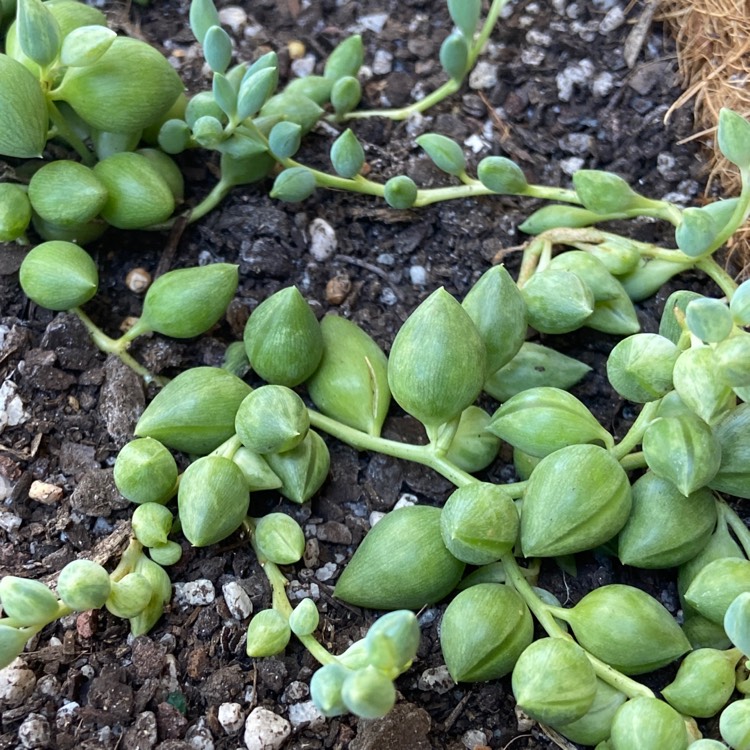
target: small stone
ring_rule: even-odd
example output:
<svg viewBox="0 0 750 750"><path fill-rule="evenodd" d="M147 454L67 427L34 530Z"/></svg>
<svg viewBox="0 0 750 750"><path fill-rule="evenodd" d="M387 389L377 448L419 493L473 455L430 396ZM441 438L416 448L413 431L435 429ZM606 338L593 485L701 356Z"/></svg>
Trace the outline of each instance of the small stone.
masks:
<svg viewBox="0 0 750 750"><path fill-rule="evenodd" d="M144 711L136 716L134 723L125 732L123 739L123 743L125 750L150 750L155 747L158 740L158 735L156 717L152 711Z"/></svg>
<svg viewBox="0 0 750 750"><path fill-rule="evenodd" d="M487 61L479 61L471 72L469 78L469 87L475 90L490 89L496 85L498 80L497 65Z"/></svg>
<svg viewBox="0 0 750 750"><path fill-rule="evenodd" d="M229 26L235 34L248 22L248 16L244 9L238 6L228 6L219 10L219 18L221 25Z"/></svg>
<svg viewBox="0 0 750 750"><path fill-rule="evenodd" d="M125 284L129 290L137 294L143 293L148 289L152 282L152 277L148 270L141 267L137 267L130 270L126 275Z"/></svg>
<svg viewBox="0 0 750 750"><path fill-rule="evenodd" d="M61 730L65 729L71 725L73 721L77 720L77 717L80 710L80 704L75 701L70 701L65 703L57 710L55 718L55 724L57 728Z"/></svg>
<svg viewBox="0 0 750 750"><path fill-rule="evenodd" d="M386 514L380 511L372 511L369 516L369 523L371 528L375 526Z"/></svg>
<svg viewBox="0 0 750 750"><path fill-rule="evenodd" d="M568 133L559 140L560 148L564 151L576 155L581 155L590 153L594 139L592 135L585 133Z"/></svg>
<svg viewBox="0 0 750 750"><path fill-rule="evenodd" d="M287 703L296 703L309 696L309 688L307 684L298 680L296 680L289 683L285 689L282 698L282 702Z"/></svg>
<svg viewBox="0 0 750 750"><path fill-rule="evenodd" d="M263 707L257 707L250 714L245 723L244 741L247 750L279 750L291 733L291 725L283 718Z"/></svg>
<svg viewBox="0 0 750 750"><path fill-rule="evenodd" d="M385 287L382 291L380 297L380 302L389 307L395 305L398 301L398 297L394 291L390 287Z"/></svg>
<svg viewBox="0 0 750 750"><path fill-rule="evenodd" d="M215 744L210 730L207 725L205 717L200 717L194 725L190 726L185 734L185 740L193 750L215 750Z"/></svg>
<svg viewBox="0 0 750 750"><path fill-rule="evenodd" d="M340 274L330 279L326 285L326 299L329 304L338 305L342 304L351 291L352 285L349 276L344 274Z"/></svg>
<svg viewBox="0 0 750 750"><path fill-rule="evenodd" d="M335 230L324 219L316 218L309 225L308 230L310 238L309 245L309 252L317 262L322 262L330 258L335 252L337 248L337 241Z"/></svg>
<svg viewBox="0 0 750 750"><path fill-rule="evenodd" d="M21 517L13 513L5 511L0 511L0 529L10 533L18 529L22 523Z"/></svg>
<svg viewBox="0 0 750 750"><path fill-rule="evenodd" d="M207 579L200 579L189 582L174 583L175 601L182 606L204 606L212 603L215 598L215 591L213 583Z"/></svg>
<svg viewBox="0 0 750 750"><path fill-rule="evenodd" d="M386 75L390 73L392 69L393 55L386 50L378 49L375 53L372 66L372 71L374 75Z"/></svg>
<svg viewBox="0 0 750 750"><path fill-rule="evenodd" d="M172 704L165 701L157 705L156 710L156 720L159 736L166 739L180 739L184 736L187 726L187 720L183 714Z"/></svg>
<svg viewBox="0 0 750 750"><path fill-rule="evenodd" d="M291 69L294 74L300 78L306 77L312 74L314 71L316 60L314 55L310 54L306 54L298 59L294 59L291 64Z"/></svg>
<svg viewBox="0 0 750 750"><path fill-rule="evenodd" d="M36 501L44 504L51 505L58 503L62 498L64 493L62 488L50 483L34 480L29 489L29 498Z"/></svg>
<svg viewBox="0 0 750 750"><path fill-rule="evenodd" d="M237 733L242 729L245 719L243 713L241 704L232 702L228 702L221 704L218 708L218 721L226 733L231 735Z"/></svg>
<svg viewBox="0 0 750 750"><path fill-rule="evenodd" d="M624 12L622 8L618 6L613 6L606 14L599 24L598 30L601 35L606 35L614 31L624 24L626 20Z"/></svg>
<svg viewBox="0 0 750 750"><path fill-rule="evenodd" d="M295 61L300 59L305 56L306 51L306 47L304 43L298 40L293 40L288 43L287 48L289 55L290 59Z"/></svg>
<svg viewBox="0 0 750 750"><path fill-rule="evenodd" d="M562 170L565 174L572 175L583 167L585 163L584 159L580 157L570 157L570 158L561 160L559 163Z"/></svg>
<svg viewBox="0 0 750 750"><path fill-rule="evenodd" d="M321 726L325 723L325 718L311 700L290 705L288 712L289 720L292 727L296 730L304 726L316 727Z"/></svg>
<svg viewBox="0 0 750 750"><path fill-rule="evenodd" d="M13 708L20 705L31 696L36 685L36 677L33 671L28 669L23 659L17 658L6 667L0 671L0 702L6 707Z"/></svg>
<svg viewBox="0 0 750 750"><path fill-rule="evenodd" d="M536 67L542 64L545 59L545 50L536 46L532 46L523 49L520 56L521 62L525 65L532 67Z"/></svg>
<svg viewBox="0 0 750 750"><path fill-rule="evenodd" d="M424 286L427 282L427 270L421 265L410 266L409 273L411 283L416 286Z"/></svg>
<svg viewBox="0 0 750 750"><path fill-rule="evenodd" d="M591 85L591 89L593 94L598 97L605 97L611 92L614 87L614 76L608 71L603 71L594 78Z"/></svg>
<svg viewBox="0 0 750 750"><path fill-rule="evenodd" d="M434 692L441 695L447 692L453 688L455 684L448 671L447 666L441 664L441 666L430 668L421 673L418 683L419 690Z"/></svg>
<svg viewBox="0 0 750 750"><path fill-rule="evenodd" d="M315 577L318 581L325 582L329 580L334 577L337 571L337 567L335 563L328 562L319 569L315 571Z"/></svg>
<svg viewBox="0 0 750 750"><path fill-rule="evenodd" d="M316 533L317 538L321 541L337 544L348 545L352 543L352 535L350 530L345 524L334 521L328 521L317 526Z"/></svg>
<svg viewBox="0 0 750 750"><path fill-rule="evenodd" d="M378 35L383 29L389 17L388 13L379 12L361 16L359 17L355 28L351 29L354 33L365 30L373 32Z"/></svg>
<svg viewBox="0 0 750 750"><path fill-rule="evenodd" d="M484 731L473 729L465 732L461 739L464 746L467 750L478 750L478 748L483 748L487 746L488 738Z"/></svg>
<svg viewBox="0 0 750 750"><path fill-rule="evenodd" d="M0 387L0 433L8 426L16 426L24 422L29 418L29 414L24 410L24 406L21 399L17 394L17 386L13 381L5 380Z"/></svg>
<svg viewBox="0 0 750 750"><path fill-rule="evenodd" d="M230 581L222 586L222 592L226 605L234 619L243 620L249 617L253 611L253 606L250 597L243 587L237 581Z"/></svg>
<svg viewBox="0 0 750 750"><path fill-rule="evenodd" d="M556 82L558 90L558 98L562 101L566 102L570 100L575 86L583 86L587 85L593 75L594 67L591 61L587 59L583 59L569 65L557 74L556 78Z"/></svg>
<svg viewBox="0 0 750 750"><path fill-rule="evenodd" d="M18 736L22 747L32 749L49 747L51 738L50 727L46 717L37 713L30 713L22 723L18 730Z"/></svg>

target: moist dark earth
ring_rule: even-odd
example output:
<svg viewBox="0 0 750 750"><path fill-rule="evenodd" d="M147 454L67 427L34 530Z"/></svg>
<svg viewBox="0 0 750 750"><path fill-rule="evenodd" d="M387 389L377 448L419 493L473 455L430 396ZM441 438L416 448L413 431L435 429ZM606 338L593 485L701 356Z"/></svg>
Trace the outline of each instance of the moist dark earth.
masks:
<svg viewBox="0 0 750 750"><path fill-rule="evenodd" d="M224 599L239 584L256 611L270 605L270 591L249 547L238 535L213 548L196 550L183 540L183 559L169 570L177 591L168 611L147 637L129 638L126 624L104 611L69 617L43 630L24 653L26 686L2 706L0 748L28 747L148 749L244 747L241 725L231 734L218 719L221 704L239 704L241 719L259 705L293 722L285 747L393 750L572 747L516 715L508 681L456 686L446 677L437 639L442 605L421 612L422 642L415 665L397 681L400 696L396 709L382 721L366 722L348 716L322 721L305 712L314 660L294 641L282 657L253 661L243 653L246 622ZM569 187L571 173L581 167L614 170L644 194L696 206L702 200L705 161L696 142L679 143L693 132L690 111L676 111L665 125L665 113L680 93L673 47L656 18L638 39L630 35L647 8L620 0L513 2L499 22L471 83L413 123L361 119L352 126L365 146L371 176L382 180L406 172L424 187L449 183L413 143L419 132L441 132L464 144L471 165L490 153L515 159L532 182ZM419 210L396 211L372 198L320 190L299 205L270 200L268 182L234 191L217 210L179 234L109 233L90 248L101 270L101 289L85 310L112 336L139 311L142 297L126 286L128 272L140 267L155 275L172 268L223 261L240 265L240 287L224 321L204 338L178 342L155 336L133 346L133 355L153 370L171 376L193 365L219 365L227 343L239 339L250 311L276 290L295 283L320 316L332 310L361 324L387 351L398 328L419 302L440 285L461 299L499 252L526 241L516 227L537 205L532 201L493 197L449 202ZM94 348L77 318L36 308L19 291L17 270L25 247L0 248L0 368L4 397L0 424L0 572L50 580L67 561L94 552L112 570L127 536L130 508L113 486L111 466L152 392L144 389L138 377ZM279 53L283 81L310 62L317 73L330 50L353 30L363 33L367 68L362 107L400 106L445 81L437 58L440 43L452 28L441 0L362 0L358 2L257 0L243 9L222 4L240 60L251 60L271 48ZM304 562L287 570L292 592L316 593L321 616L320 638L337 653L359 638L377 614L344 605L331 597L334 582L367 530L369 513L389 510L405 494L422 503L441 504L452 486L429 470L379 455L363 455L330 439L331 475L314 500L298 507L271 494L254 498L252 513L281 509L302 522L309 540ZM156 0L148 7L103 3L114 29L153 42L178 68L191 94L210 85L187 23L188 3ZM605 426L622 436L635 412L610 389L601 369L616 338L587 331L566 336L534 338L581 359L595 368L574 390ZM642 586L676 613L677 601L671 575L624 569L607 557L582 557L577 578L545 566L542 582L567 605L595 586L617 581ZM216 166L204 153L182 157L190 204L200 199L216 181ZM325 167L333 129L325 126L308 137L301 160ZM614 227L640 239L671 244L664 225L644 221ZM311 253L310 224L320 218L335 232L336 247ZM644 330L654 330L672 284L638 309ZM394 409L385 434L420 440L417 423ZM507 451L484 476L499 483L514 479ZM59 494L28 498L34 480L59 487ZM287 46L300 41L311 58L292 64ZM697 276L688 275L675 284L715 292ZM31 718L38 733L20 745L19 730ZM504 259L512 273L518 270L518 252ZM198 593L183 584L199 581Z"/></svg>

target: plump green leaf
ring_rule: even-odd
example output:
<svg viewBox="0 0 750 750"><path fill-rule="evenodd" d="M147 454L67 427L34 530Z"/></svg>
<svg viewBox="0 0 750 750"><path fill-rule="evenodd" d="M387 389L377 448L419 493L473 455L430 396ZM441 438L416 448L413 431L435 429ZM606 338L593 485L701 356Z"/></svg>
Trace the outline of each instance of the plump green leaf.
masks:
<svg viewBox="0 0 750 750"><path fill-rule="evenodd" d="M726 108L720 108L717 141L721 153L730 161L742 169L750 168L750 123L738 113Z"/></svg>
<svg viewBox="0 0 750 750"><path fill-rule="evenodd" d="M39 82L21 63L4 54L0 54L0 119L0 153L6 156L22 158L37 158L41 156L46 142L48 126L47 104Z"/></svg>

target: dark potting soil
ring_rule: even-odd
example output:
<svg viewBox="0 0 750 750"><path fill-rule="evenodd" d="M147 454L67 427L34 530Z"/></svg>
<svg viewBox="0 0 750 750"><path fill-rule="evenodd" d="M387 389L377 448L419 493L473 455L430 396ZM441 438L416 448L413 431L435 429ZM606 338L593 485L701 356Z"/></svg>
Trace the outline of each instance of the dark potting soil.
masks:
<svg viewBox="0 0 750 750"><path fill-rule="evenodd" d="M423 638L415 665L397 681L401 696L395 710L382 721L366 722L348 716L322 721L309 712L309 681L317 663L294 641L282 657L252 661L243 652L248 610L270 606L270 590L248 545L237 535L214 547L196 550L183 540L183 558L169 570L177 592L167 612L149 635L130 640L126 624L104 611L71 616L43 630L24 653L25 681L2 706L0 749L19 747L19 728L33 719L49 747L64 749L233 748L243 746L242 730L229 734L219 721L219 706L236 702L243 717L255 706L266 707L293 722L287 749L399 750L568 747L516 713L508 681L455 686L444 669L437 636L443 604L420 613ZM673 48L658 22L648 25L639 45L631 33L647 5L622 0L511 2L467 85L422 117L408 122L358 120L351 125L365 146L370 174L382 179L405 172L426 187L448 182L413 142L421 132L441 132L464 144L471 166L489 153L515 159L532 182L569 187L571 174L580 167L614 170L645 195L698 205L705 181L698 143L680 143L692 131L691 113L680 109L664 124L665 113L679 94ZM101 291L85 310L112 335L139 310L143 298L126 287L127 272L140 267L154 274L178 267L222 261L240 264L240 288L224 322L200 340L174 341L155 336L136 344L132 354L155 371L171 375L196 364L219 365L227 342L239 339L251 310L276 290L295 283L320 315L332 310L357 322L386 349L410 312L439 285L461 298L501 251L526 241L516 227L538 205L532 201L498 197L453 201L418 210L396 211L369 197L320 190L301 204L284 204L268 198L269 181L237 190L206 218L174 235L110 232L90 248L101 270ZM17 270L25 248L0 248L0 514L0 572L48 580L68 561L93 551L112 569L124 544L131 510L113 486L112 465L152 392L122 364L99 353L76 317L36 308L19 291ZM318 72L331 48L354 30L363 34L370 75L364 85L363 107L400 106L432 90L445 80L437 59L441 40L451 31L447 12L441 0L360 0L356 1L258 0L240 7L221 3L240 60L251 60L270 48L279 53L283 81L310 64ZM363 634L376 615L332 599L332 586L369 527L370 512L390 510L405 494L422 503L441 504L452 489L448 482L427 469L380 455L364 455L330 439L331 476L313 501L298 507L271 493L253 499L255 514L281 509L302 522L309 542L303 564L289 568L290 596L314 595L321 613L320 638L338 653ZM179 69L191 93L210 85L187 23L188 4L181 0L156 0L147 8L103 2L115 28L159 46ZM591 365L592 371L574 390L606 427L621 436L636 413L610 388L602 369L616 338L586 330L563 337L535 337ZM616 581L640 585L676 613L678 604L671 574L624 569L606 556L582 556L577 577L545 564L542 583L569 605L593 587ZM216 182L216 164L202 154L182 157L190 202L196 202ZM322 126L307 139L301 160L326 167L334 129ZM640 239L673 244L665 225L640 221L616 227ZM644 330L654 330L671 285L638 308ZM394 409L386 435L419 439L419 425ZM311 223L321 219L332 229L334 244L311 247ZM485 476L501 483L515 478L505 450ZM290 41L301 41L311 58L292 61L287 48ZM51 495L28 492L34 480L54 485ZM687 275L678 285L713 289L697 276ZM504 258L510 271L517 272L518 252Z"/></svg>

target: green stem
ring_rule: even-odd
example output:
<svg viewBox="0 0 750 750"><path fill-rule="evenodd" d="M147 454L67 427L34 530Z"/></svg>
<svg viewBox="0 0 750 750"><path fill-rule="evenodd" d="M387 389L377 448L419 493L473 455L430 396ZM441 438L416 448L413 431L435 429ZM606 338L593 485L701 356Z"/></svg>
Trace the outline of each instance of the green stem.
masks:
<svg viewBox="0 0 750 750"><path fill-rule="evenodd" d="M92 152L88 149L83 141L75 132L52 100L48 98L47 103L49 118L54 127L55 135L66 141L78 154L85 165L90 167L94 165L96 160Z"/></svg>
<svg viewBox="0 0 750 750"><path fill-rule="evenodd" d="M644 453L641 451L629 454L620 459L619 462L622 467L625 471L632 471L644 468L647 466Z"/></svg>
<svg viewBox="0 0 750 750"><path fill-rule="evenodd" d="M161 386L165 385L167 381L163 378L152 373L126 351L126 347L129 342L127 335L115 340L106 335L80 308L76 307L69 310L76 315L87 329L95 345L103 352L117 356L122 362L143 378L147 384L153 382Z"/></svg>
<svg viewBox="0 0 750 750"><path fill-rule="evenodd" d="M459 79L451 78L435 90L420 100L401 108L352 111L337 119L340 120L361 119L373 117L384 117L396 121L405 120L414 114L421 113L458 91L463 83L463 78ZM469 46L469 52L467 62L466 73L473 68L479 55L489 38L503 8L509 0L493 0L485 20L480 31Z"/></svg>
<svg viewBox="0 0 750 750"><path fill-rule="evenodd" d="M711 256L700 259L695 265L702 271L713 280L730 301L738 285L730 275Z"/></svg>
<svg viewBox="0 0 750 750"><path fill-rule="evenodd" d="M740 174L742 182L742 187L738 202L732 215L726 225L715 239L710 248L704 255L705 258L710 255L727 241L732 235L747 219L750 212L750 169L746 168L740 168Z"/></svg>
<svg viewBox="0 0 750 750"><path fill-rule="evenodd" d="M556 616L567 615L568 610L561 607L553 607L543 602L537 595L525 577L520 567L512 554L506 553L501 559L508 581L523 599L539 623L550 637L563 638L574 640L555 619ZM584 652L592 665L597 676L629 697L643 696L655 697L653 692L646 687L616 670L584 649Z"/></svg>
<svg viewBox="0 0 750 750"><path fill-rule="evenodd" d="M238 435L235 434L210 453L214 456L224 457L232 460L237 451L242 447L242 443Z"/></svg>
<svg viewBox="0 0 750 750"><path fill-rule="evenodd" d="M610 453L620 461L626 457L640 443L647 428L655 417L662 399L645 403L638 416L626 434L622 439L614 448L610 449Z"/></svg>
<svg viewBox="0 0 750 750"><path fill-rule="evenodd" d="M746 556L750 559L750 531L743 521L732 508L722 501L717 501L717 509L729 527L734 533L743 549Z"/></svg>
<svg viewBox="0 0 750 750"><path fill-rule="evenodd" d="M286 594L287 581L276 564L266 559L259 551L255 543L255 526L252 520L248 517L244 520L243 525L249 537L251 545L262 568L272 588L272 605L275 610L288 619L293 610ZM337 658L329 652L311 635L298 635L296 636L315 659L323 665L338 662Z"/></svg>
<svg viewBox="0 0 750 750"><path fill-rule="evenodd" d="M479 480L460 469L450 461L436 453L431 445L417 445L395 441L368 434L350 427L320 413L313 410L308 410L310 417L311 425L327 433L360 451L373 451L422 464L431 468L439 473L458 487L469 485Z"/></svg>

